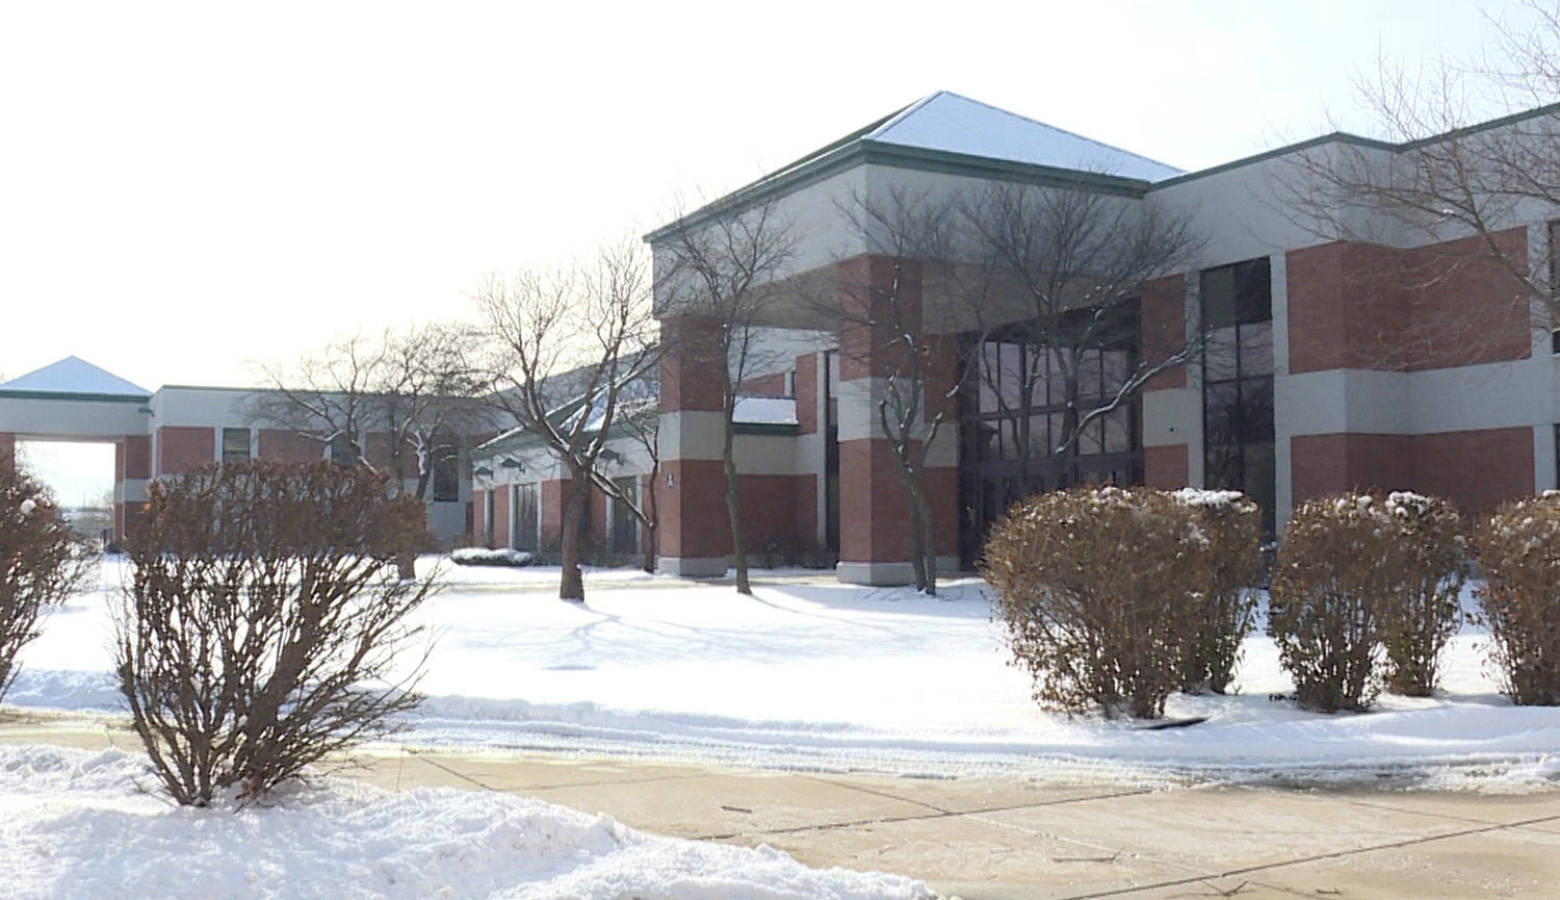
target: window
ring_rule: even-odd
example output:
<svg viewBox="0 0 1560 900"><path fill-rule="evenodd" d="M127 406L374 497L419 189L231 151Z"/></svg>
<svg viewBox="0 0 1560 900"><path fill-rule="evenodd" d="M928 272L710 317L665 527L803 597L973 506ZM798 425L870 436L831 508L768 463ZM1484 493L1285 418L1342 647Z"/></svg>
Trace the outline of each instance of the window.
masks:
<svg viewBox="0 0 1560 900"><path fill-rule="evenodd" d="M1263 507L1267 531L1273 531L1276 488L1273 375L1273 349L1270 262L1266 257L1204 271L1201 276L1202 317L1204 330L1203 371L1204 481L1205 487L1241 490Z"/></svg>
<svg viewBox="0 0 1560 900"><path fill-rule="evenodd" d="M445 438L436 441L431 451L433 455L432 490L432 497L435 502L451 502L460 500L460 461L458 449L452 440Z"/></svg>
<svg viewBox="0 0 1560 900"><path fill-rule="evenodd" d="M614 553L627 554L637 552L639 547L638 536L639 532L638 521L631 509L631 505L637 503L639 491L636 477L628 476L613 480L622 496L613 496L611 502L611 548Z"/></svg>
<svg viewBox="0 0 1560 900"><path fill-rule="evenodd" d="M241 462L251 459L250 445L250 428L222 428L221 460L225 463Z"/></svg>
<svg viewBox="0 0 1560 900"><path fill-rule="evenodd" d="M512 506L515 523L514 532L511 536L511 542L515 549L536 550L539 518L538 500L538 487L535 483L515 485L513 489Z"/></svg>
<svg viewBox="0 0 1560 900"><path fill-rule="evenodd" d="M1107 311L1081 308L1062 316L1017 323L994 331L978 346L967 344L962 356L971 368L960 398L960 554L967 564L978 558L987 528L1016 500L1032 493L1077 484L1134 484L1142 481L1142 446L1139 402L1132 396L1111 411L1081 425L1080 418L1111 405L1139 366L1141 326L1137 304L1127 302ZM1072 451L1064 456L1055 451L1071 435ZM1069 389L1075 389L1073 411L1069 412Z"/></svg>
<svg viewBox="0 0 1560 900"><path fill-rule="evenodd" d="M332 437L327 446L327 456L334 463L344 466L356 466L360 460L355 441L349 433L341 432Z"/></svg>

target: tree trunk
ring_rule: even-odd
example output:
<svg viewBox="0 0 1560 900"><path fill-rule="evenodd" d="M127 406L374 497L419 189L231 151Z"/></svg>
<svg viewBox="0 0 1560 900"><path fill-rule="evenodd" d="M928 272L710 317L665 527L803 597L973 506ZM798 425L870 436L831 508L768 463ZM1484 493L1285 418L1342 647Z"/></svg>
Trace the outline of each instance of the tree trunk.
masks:
<svg viewBox="0 0 1560 900"><path fill-rule="evenodd" d="M585 599L582 575L579 566L579 552L580 520L584 512L584 500L590 483L580 474L575 474L570 482L569 497L564 510L560 551L562 571L559 592L560 599L583 603Z"/></svg>
<svg viewBox="0 0 1560 900"><path fill-rule="evenodd" d="M653 460L649 475L647 488L644 494L643 506L646 514L642 530L642 566L645 572L654 574L658 555L658 506L655 494L659 471L658 461Z"/></svg>
<svg viewBox="0 0 1560 900"><path fill-rule="evenodd" d="M736 590L741 594L752 595L741 525L738 475L734 460L734 428L732 420L733 410L728 406L726 412L723 461L727 484L726 499L733 546L733 561L736 577Z"/></svg>

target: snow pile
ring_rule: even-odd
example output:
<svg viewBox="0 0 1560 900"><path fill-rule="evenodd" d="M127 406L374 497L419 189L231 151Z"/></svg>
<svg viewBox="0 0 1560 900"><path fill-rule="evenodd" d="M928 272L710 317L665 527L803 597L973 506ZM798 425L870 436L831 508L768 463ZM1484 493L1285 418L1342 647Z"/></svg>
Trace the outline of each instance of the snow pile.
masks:
<svg viewBox="0 0 1560 900"><path fill-rule="evenodd" d="M461 565L494 566L507 566L516 567L529 565L532 560L532 554L523 551L512 549L492 549L470 547L453 550L449 557L455 563Z"/></svg>
<svg viewBox="0 0 1560 900"><path fill-rule="evenodd" d="M799 422L796 415L796 402L793 398L751 397L745 396L736 398L733 411L733 421L740 424L795 425Z"/></svg>
<svg viewBox="0 0 1560 900"><path fill-rule="evenodd" d="M119 751L87 752L50 747L0 746L0 872L6 873L6 896L18 898L179 897L381 897L644 898L759 898L763 900L918 900L934 896L924 884L900 876L807 868L781 852L658 837L628 828L609 818L500 792L429 789L389 792L341 779L328 779L278 795L267 808L176 808L138 789L149 782L141 759Z"/></svg>

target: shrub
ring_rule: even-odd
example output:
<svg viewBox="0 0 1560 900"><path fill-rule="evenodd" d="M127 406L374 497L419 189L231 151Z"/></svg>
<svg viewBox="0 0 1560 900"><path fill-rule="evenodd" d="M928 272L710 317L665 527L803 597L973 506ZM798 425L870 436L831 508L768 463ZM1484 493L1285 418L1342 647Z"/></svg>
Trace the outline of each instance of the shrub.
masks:
<svg viewBox="0 0 1560 900"><path fill-rule="evenodd" d="M1269 630L1278 645L1281 662L1294 679L1300 705L1325 711L1367 709L1380 689L1379 657L1384 634L1380 600L1395 588L1405 564L1400 540L1380 497L1362 495L1324 498L1307 502L1294 511L1281 544L1271 591Z"/></svg>
<svg viewBox="0 0 1560 900"><path fill-rule="evenodd" d="M1542 496L1508 504L1484 522L1475 535L1477 554L1487 582L1478 591L1482 608L1482 620L1492 636L1490 658L1500 672L1502 691L1518 705L1560 706L1560 494L1549 492Z"/></svg>
<svg viewBox="0 0 1560 900"><path fill-rule="evenodd" d="M1387 687L1391 692L1411 696L1430 696L1437 686L1439 661L1442 651L1461 624L1460 592L1465 580L1465 542L1461 534L1459 510L1448 501L1407 492L1394 492L1387 497L1382 510L1396 526L1397 556L1402 566L1391 589L1382 598L1383 636L1388 666Z"/></svg>
<svg viewBox="0 0 1560 900"><path fill-rule="evenodd" d="M401 656L419 630L403 620L429 594L430 584L398 579L395 562L423 531L424 507L412 497L390 498L386 478L363 467L257 461L204 468L184 477L152 484L144 518L127 543L134 576L116 610L116 667L119 684L157 777L180 804L206 805L218 790L237 785L241 801L255 797L333 751L393 729L392 717L415 706L419 698L408 690L422 670L421 660L404 665Z"/></svg>
<svg viewBox="0 0 1560 900"><path fill-rule="evenodd" d="M1254 626L1256 599L1249 590L1261 575L1262 514L1260 506L1239 492L1187 489L1174 492L1173 497L1195 515L1195 527L1202 533L1200 573L1189 567L1186 573L1184 639L1179 671L1179 689L1192 693L1208 690L1222 694L1227 690L1240 659L1242 642Z"/></svg>
<svg viewBox="0 0 1560 900"><path fill-rule="evenodd" d="M1187 587L1198 579L1202 540L1186 507L1163 492L1140 489L1081 489L1038 495L1015 505L994 530L985 549L982 572L997 593L996 612L1005 624L1015 664L1028 670L1034 680L1036 701L1073 714L1097 707L1108 716L1159 717L1166 699L1180 682Z"/></svg>
<svg viewBox="0 0 1560 900"><path fill-rule="evenodd" d="M0 458L0 699L4 698L17 673L16 658L23 646L40 634L40 620L82 585L92 571L84 547L55 515L55 508L45 487L15 468L9 457Z"/></svg>

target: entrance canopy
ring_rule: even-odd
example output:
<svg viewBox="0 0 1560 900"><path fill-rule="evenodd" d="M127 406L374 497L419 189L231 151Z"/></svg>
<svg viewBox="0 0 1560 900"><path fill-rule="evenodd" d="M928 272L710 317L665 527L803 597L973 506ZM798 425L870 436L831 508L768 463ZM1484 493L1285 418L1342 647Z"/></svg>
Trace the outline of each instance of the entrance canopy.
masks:
<svg viewBox="0 0 1560 900"><path fill-rule="evenodd" d="M72 356L0 384L0 432L18 439L51 440L110 440L132 435L147 435L150 427L150 392L122 378L76 357Z"/></svg>

